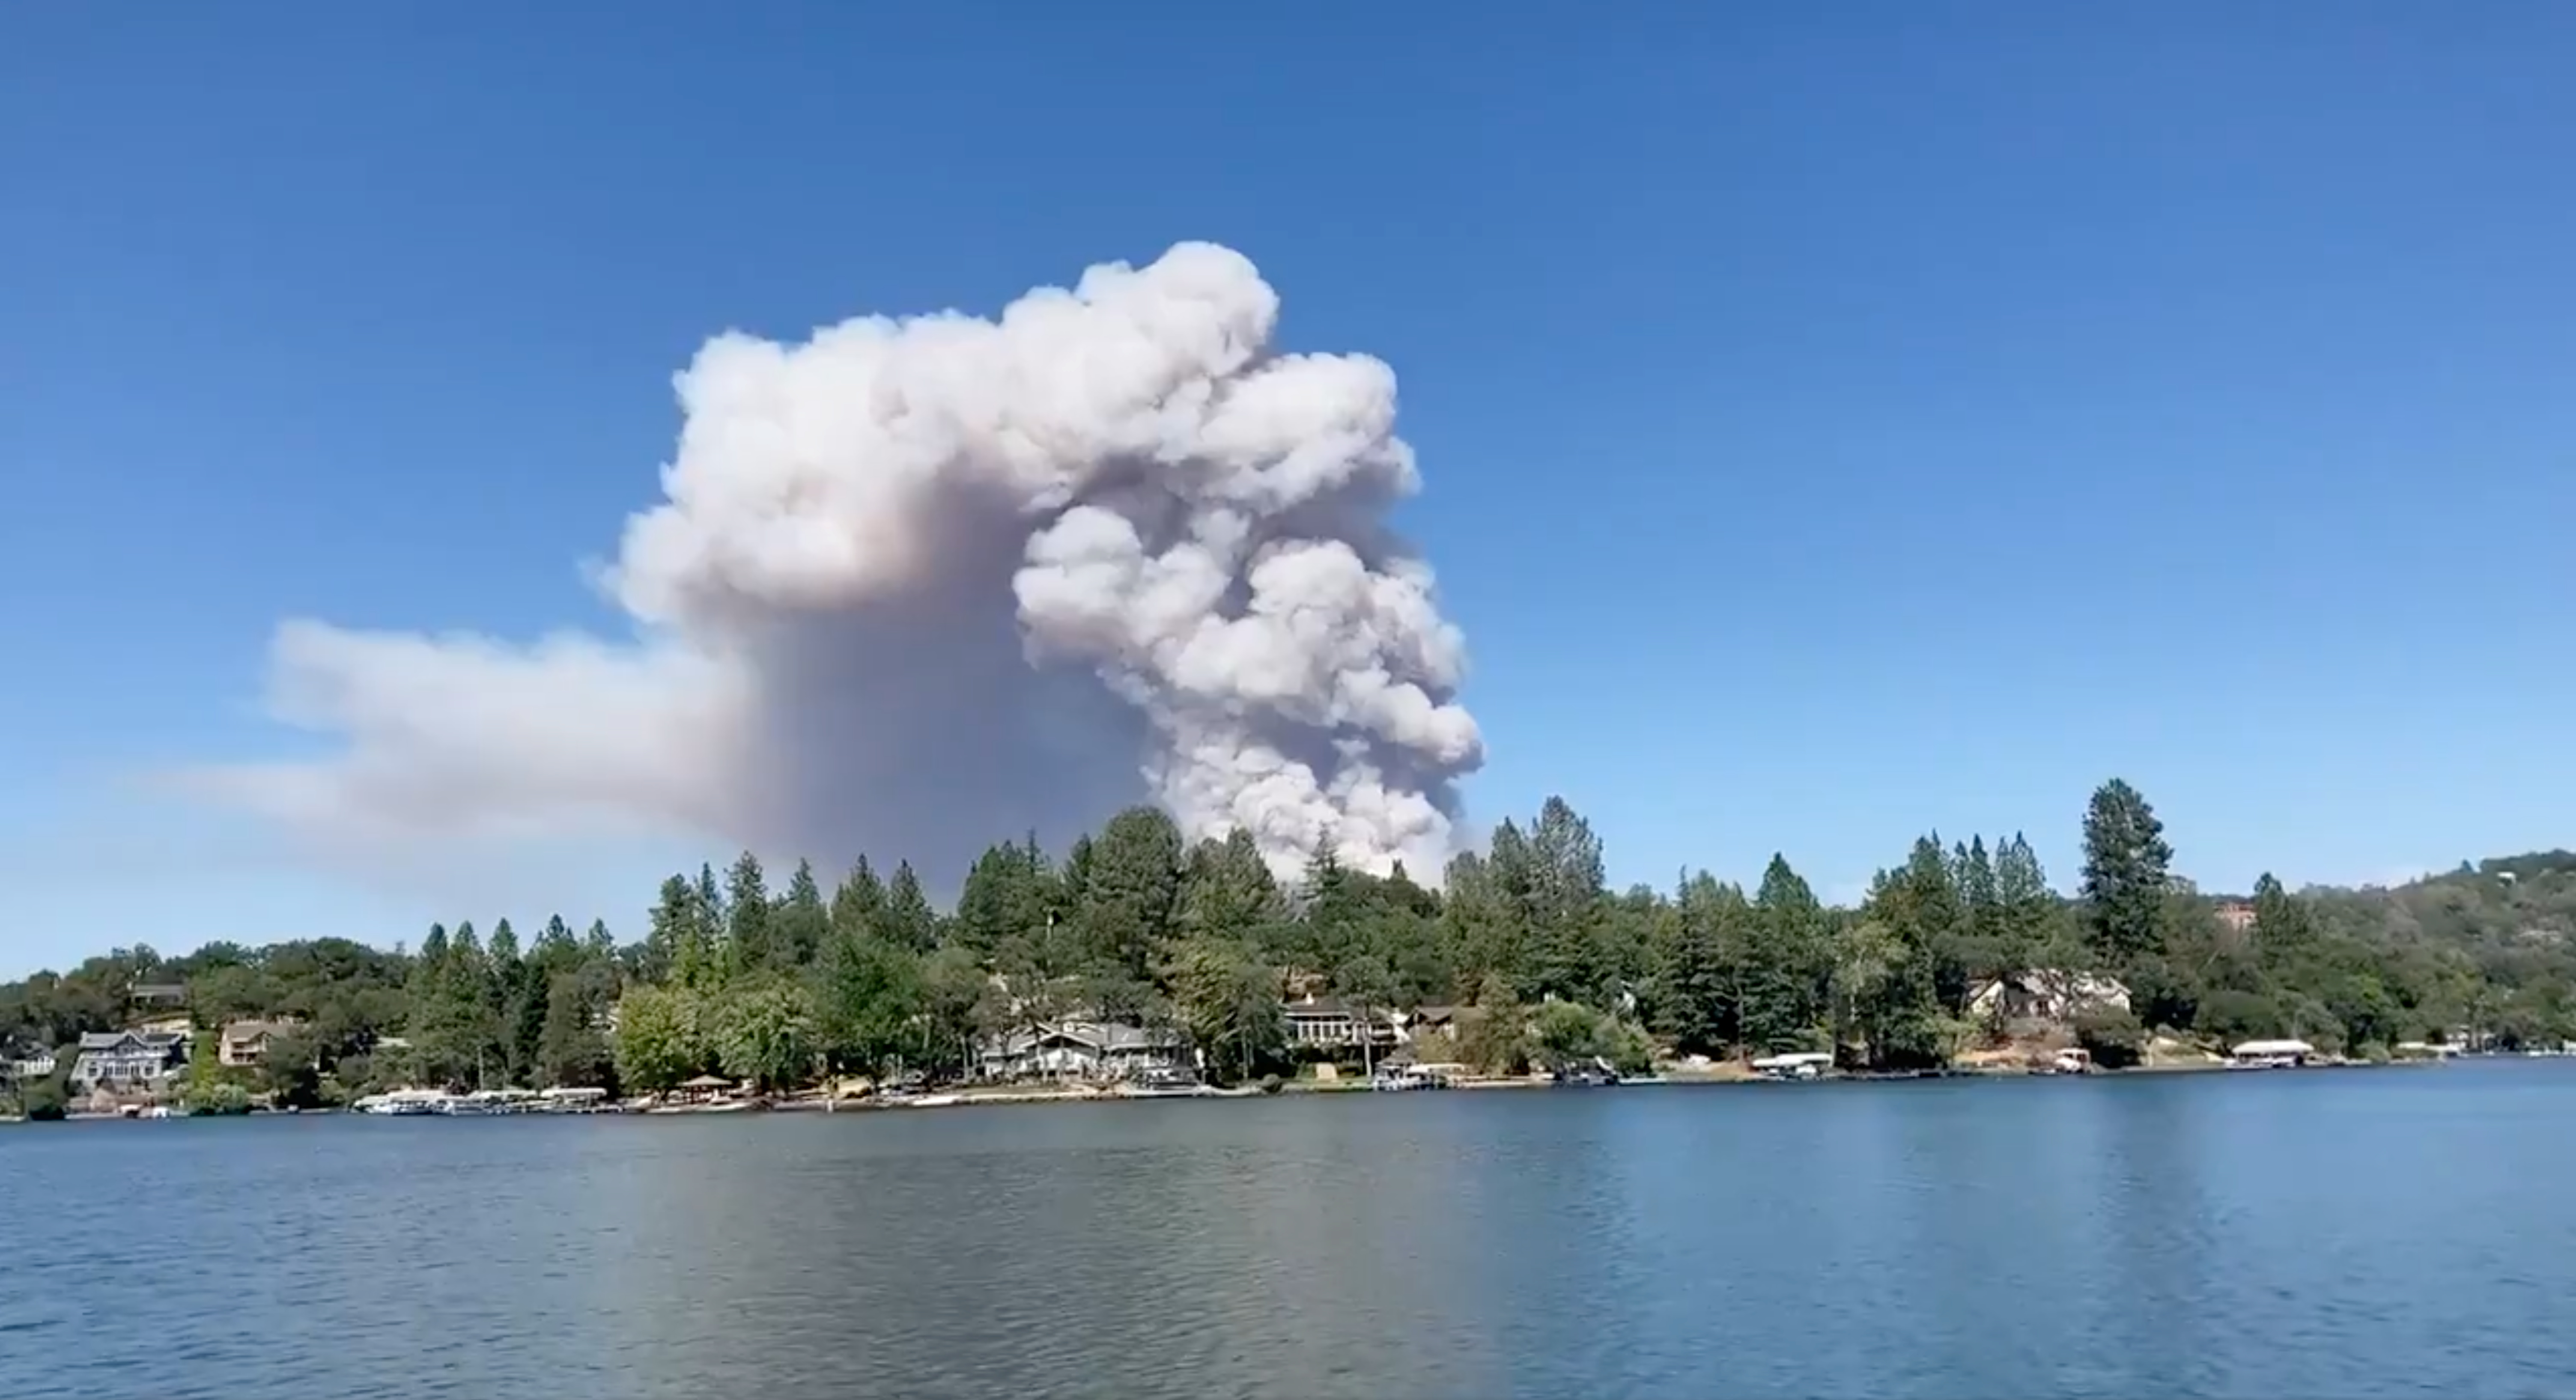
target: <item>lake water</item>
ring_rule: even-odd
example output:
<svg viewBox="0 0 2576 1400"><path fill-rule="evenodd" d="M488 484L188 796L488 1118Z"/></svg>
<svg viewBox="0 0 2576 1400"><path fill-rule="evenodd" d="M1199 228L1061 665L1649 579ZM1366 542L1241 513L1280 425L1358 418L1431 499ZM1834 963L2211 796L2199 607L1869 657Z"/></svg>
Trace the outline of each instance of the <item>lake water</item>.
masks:
<svg viewBox="0 0 2576 1400"><path fill-rule="evenodd" d="M898 1395L1327 1396L2576 1395L2576 1063L2546 1061L2380 1072L1384 1095L688 1119L291 1119L31 1126L0 1131L0 1394L12 1397L762 1397Z"/></svg>

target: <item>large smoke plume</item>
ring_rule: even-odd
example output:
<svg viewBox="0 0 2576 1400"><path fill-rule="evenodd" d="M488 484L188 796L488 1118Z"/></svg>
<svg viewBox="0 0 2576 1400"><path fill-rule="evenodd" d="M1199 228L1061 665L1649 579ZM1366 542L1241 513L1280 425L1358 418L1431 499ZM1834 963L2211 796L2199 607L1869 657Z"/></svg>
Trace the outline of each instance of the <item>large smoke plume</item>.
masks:
<svg viewBox="0 0 2576 1400"><path fill-rule="evenodd" d="M1431 572L1383 527L1387 509L1419 485L1410 449L1395 435L1395 377L1373 357L1279 353L1272 344L1280 301L1247 259L1224 247L1183 243L1146 267L1094 266L1073 289L1033 290L991 321L958 314L847 320L793 346L730 333L707 343L676 382L685 420L660 503L630 518L602 585L638 623L632 643L561 637L524 649L475 638L352 632L305 620L282 625L272 647L271 706L279 718L346 741L323 761L230 767L205 776L228 795L339 841L628 829L698 833L781 853L910 855L947 874L988 843L1029 829L1056 843L1143 793L1164 804L1191 837L1247 828L1283 872L1327 844L1353 864L1436 872L1449 847L1458 780L1482 761L1478 726L1458 703L1463 641L1435 604Z"/></svg>

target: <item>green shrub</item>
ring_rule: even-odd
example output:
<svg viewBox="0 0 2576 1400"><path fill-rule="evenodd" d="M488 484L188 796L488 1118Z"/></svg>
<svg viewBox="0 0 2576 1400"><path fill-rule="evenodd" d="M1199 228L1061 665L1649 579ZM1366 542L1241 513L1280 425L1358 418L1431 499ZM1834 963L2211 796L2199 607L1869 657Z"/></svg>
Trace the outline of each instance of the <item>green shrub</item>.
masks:
<svg viewBox="0 0 2576 1400"><path fill-rule="evenodd" d="M1528 1014L1517 1002L1501 978L1489 975L1480 990L1477 1003L1459 1013L1455 1035L1459 1058L1479 1074L1495 1076L1516 1075L1527 1071L1531 1055Z"/></svg>
<svg viewBox="0 0 2576 1400"><path fill-rule="evenodd" d="M2146 1037L2137 1017L2125 1010L2108 1008L2081 1013L2073 1023L2078 1043L2098 1066L2108 1069L2124 1068L2138 1064L2145 1053Z"/></svg>
<svg viewBox="0 0 2576 1400"><path fill-rule="evenodd" d="M2197 1028L2232 1044L2247 1040L2278 1037L2284 1023L2281 1008L2270 998L2259 994L2229 989L2211 992L2201 999L2197 1015Z"/></svg>
<svg viewBox="0 0 2576 1400"><path fill-rule="evenodd" d="M2308 1041L2323 1055L2340 1055L2346 1048L2345 1028L2341 1020L2317 998L2304 994L2290 994L2283 999L2285 1027L2290 1036Z"/></svg>
<svg viewBox="0 0 2576 1400"><path fill-rule="evenodd" d="M1612 1021L1607 1032L1607 1058L1620 1075L1640 1075L1649 1073L1653 1070L1654 1045L1642 1027L1626 1021Z"/></svg>
<svg viewBox="0 0 2576 1400"><path fill-rule="evenodd" d="M238 1116L250 1113L253 1098L247 1089L231 1082L217 1081L191 1087L183 1101L188 1112L193 1116Z"/></svg>
<svg viewBox="0 0 2576 1400"><path fill-rule="evenodd" d="M56 1078L47 1078L28 1084L23 1099L23 1114L30 1121L61 1121L67 1114L68 1096L63 1084Z"/></svg>
<svg viewBox="0 0 2576 1400"><path fill-rule="evenodd" d="M1544 1067L1552 1070L1570 1064L1587 1062L1608 1050L1605 1019L1591 1008L1569 1001L1543 1003L1532 1019L1532 1034L1536 1044L1535 1059Z"/></svg>

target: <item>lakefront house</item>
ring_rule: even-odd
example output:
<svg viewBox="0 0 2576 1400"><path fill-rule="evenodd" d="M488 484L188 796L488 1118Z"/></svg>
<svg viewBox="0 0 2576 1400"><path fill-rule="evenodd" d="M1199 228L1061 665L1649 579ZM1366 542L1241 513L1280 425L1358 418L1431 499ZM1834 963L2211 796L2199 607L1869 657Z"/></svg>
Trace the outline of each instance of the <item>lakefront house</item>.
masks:
<svg viewBox="0 0 2576 1400"><path fill-rule="evenodd" d="M1393 1047L1399 1040L1397 1025L1385 1010L1370 1007L1365 1014L1357 1004L1333 997L1322 997L1309 993L1287 1002L1282 1008L1292 1049L1357 1049L1365 1039L1377 1048Z"/></svg>
<svg viewBox="0 0 2576 1400"><path fill-rule="evenodd" d="M1426 1035L1455 1035L1459 1007L1448 1005L1434 1004L1421 1006L1409 1012L1396 1012L1391 1018L1395 1026L1398 1039L1408 1042Z"/></svg>
<svg viewBox="0 0 2576 1400"><path fill-rule="evenodd" d="M1052 1079L1106 1080L1133 1077L1149 1071L1184 1068L1186 1052L1182 1038L1169 1030L1073 1019L1018 1030L987 1040L978 1050L977 1067L982 1077L995 1080Z"/></svg>
<svg viewBox="0 0 2576 1400"><path fill-rule="evenodd" d="M2006 1021L2037 1020L2064 1022L2087 1011L2130 1009L2131 991L2116 979L2091 973L2058 969L2029 969L1981 982L1971 989L1968 1010L1971 1017Z"/></svg>
<svg viewBox="0 0 2576 1400"><path fill-rule="evenodd" d="M139 981L130 985L128 995L130 1005L139 1011L162 1010L185 1007L187 1000L185 983L169 982L151 983Z"/></svg>
<svg viewBox="0 0 2576 1400"><path fill-rule="evenodd" d="M264 1061L271 1041L295 1027L297 1022L283 1018L274 1020L244 1020L227 1023L221 1030L218 1045L218 1062L227 1067L247 1067L259 1065Z"/></svg>
<svg viewBox="0 0 2576 1400"><path fill-rule="evenodd" d="M129 1030L83 1034L71 1078L75 1089L83 1092L140 1093L157 1091L187 1065L188 1037L183 1034Z"/></svg>
<svg viewBox="0 0 2576 1400"><path fill-rule="evenodd" d="M0 1054L0 1077L19 1082L27 1082L51 1076L59 1066L56 1054L51 1048L29 1045L8 1049Z"/></svg>

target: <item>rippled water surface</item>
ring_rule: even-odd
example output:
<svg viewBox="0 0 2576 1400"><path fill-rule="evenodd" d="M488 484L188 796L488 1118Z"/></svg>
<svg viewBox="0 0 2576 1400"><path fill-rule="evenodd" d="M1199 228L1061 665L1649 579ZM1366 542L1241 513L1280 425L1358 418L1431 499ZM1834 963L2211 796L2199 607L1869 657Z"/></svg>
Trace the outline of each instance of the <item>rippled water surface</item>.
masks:
<svg viewBox="0 0 2576 1400"><path fill-rule="evenodd" d="M2401 1071L2043 1081L1452 1093L702 1119L298 1119L31 1126L0 1130L9 1206L0 1235L0 1397L755 1397L1008 1394L1025 1396L2576 1395L2576 1065L2559 1061Z"/></svg>

